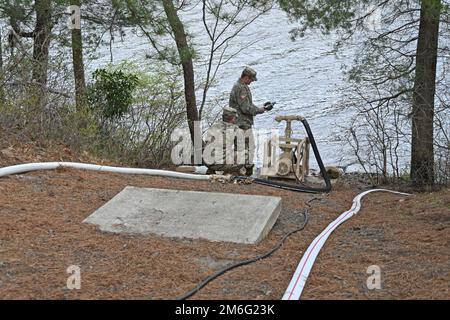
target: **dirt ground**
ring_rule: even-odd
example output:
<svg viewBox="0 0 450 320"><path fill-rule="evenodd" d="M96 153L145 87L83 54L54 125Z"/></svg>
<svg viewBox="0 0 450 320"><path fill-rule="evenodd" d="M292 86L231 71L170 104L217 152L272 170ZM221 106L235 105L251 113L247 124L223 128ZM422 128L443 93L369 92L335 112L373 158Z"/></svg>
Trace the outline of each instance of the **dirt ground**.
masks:
<svg viewBox="0 0 450 320"><path fill-rule="evenodd" d="M0 178L0 299L175 299L195 287L200 281L227 264L253 257L274 247L284 235L302 224L305 201L318 197L311 203L310 218L305 230L291 236L280 249L267 259L231 271L215 280L193 297L193 299L281 299L303 253L314 238L339 215L351 207L352 199L365 188L361 184L337 183L330 195L315 195L285 191L262 186L213 183L144 176L135 176L62 169L48 172L43 171ZM450 299L450 188L438 192L418 194L408 197L384 193L372 194L365 198L360 213L342 225L332 234L319 255L301 299ZM203 240L173 239L150 235L146 236L124 235L105 233L92 226L81 223L88 216L127 186L278 196L283 198L283 209L279 219L267 238L257 245L243 245L228 243L214 243ZM81 290L69 290L66 286L68 275L65 270L73 264L81 267ZM367 268L373 265L381 267L381 290L367 290ZM0 155L0 166L29 160L12 158L18 151L18 147ZM53 160L78 160L68 155Z"/></svg>

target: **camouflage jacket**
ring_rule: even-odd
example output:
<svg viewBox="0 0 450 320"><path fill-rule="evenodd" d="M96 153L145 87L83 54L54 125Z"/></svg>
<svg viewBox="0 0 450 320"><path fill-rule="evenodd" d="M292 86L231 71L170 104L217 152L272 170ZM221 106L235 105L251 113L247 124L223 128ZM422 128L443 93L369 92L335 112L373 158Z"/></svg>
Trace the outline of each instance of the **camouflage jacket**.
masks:
<svg viewBox="0 0 450 320"><path fill-rule="evenodd" d="M239 79L237 83L233 87L230 96L229 102L229 106L237 110L238 116L237 124L241 129L246 130L250 129L253 125L254 121L254 116L261 113L259 108L253 104L251 92L249 86L244 83Z"/></svg>

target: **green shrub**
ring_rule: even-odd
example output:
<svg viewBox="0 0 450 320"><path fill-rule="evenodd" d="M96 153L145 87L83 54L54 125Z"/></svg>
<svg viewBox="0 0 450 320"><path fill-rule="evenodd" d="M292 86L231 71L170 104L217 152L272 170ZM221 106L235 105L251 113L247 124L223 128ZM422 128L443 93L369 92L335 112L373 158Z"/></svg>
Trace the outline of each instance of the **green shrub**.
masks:
<svg viewBox="0 0 450 320"><path fill-rule="evenodd" d="M101 114L105 119L116 119L121 118L124 114L128 112L133 102L133 93L139 82L138 77L134 74L129 74L125 73L121 70L115 70L97 69L93 74L94 83L88 88L88 99L89 105Z"/></svg>
<svg viewBox="0 0 450 320"><path fill-rule="evenodd" d="M29 96L25 87L9 87L7 97L0 105L0 131L19 137L22 142L33 141L44 147L55 142L62 142L68 145L74 150L80 152L86 151L95 156L131 166L152 167L160 167L171 163L170 158L172 146L170 136L174 129L185 124L185 115L184 94L180 70L148 69L126 62L119 65L106 67L95 72L88 91L88 107L80 110L76 109L74 99L62 95L48 92L41 101L45 102L42 108L36 108L34 97Z"/></svg>

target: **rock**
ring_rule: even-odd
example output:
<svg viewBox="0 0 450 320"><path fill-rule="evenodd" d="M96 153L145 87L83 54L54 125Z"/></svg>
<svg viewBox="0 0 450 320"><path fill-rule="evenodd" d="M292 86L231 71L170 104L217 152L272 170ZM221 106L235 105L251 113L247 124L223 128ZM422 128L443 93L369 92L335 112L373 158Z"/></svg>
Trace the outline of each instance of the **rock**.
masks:
<svg viewBox="0 0 450 320"><path fill-rule="evenodd" d="M339 168L330 166L329 167L325 167L326 170L331 179L337 179L343 174L343 170Z"/></svg>
<svg viewBox="0 0 450 320"><path fill-rule="evenodd" d="M15 156L13 150L13 148L11 147L4 149L0 151L0 153L4 156L8 158L14 158Z"/></svg>

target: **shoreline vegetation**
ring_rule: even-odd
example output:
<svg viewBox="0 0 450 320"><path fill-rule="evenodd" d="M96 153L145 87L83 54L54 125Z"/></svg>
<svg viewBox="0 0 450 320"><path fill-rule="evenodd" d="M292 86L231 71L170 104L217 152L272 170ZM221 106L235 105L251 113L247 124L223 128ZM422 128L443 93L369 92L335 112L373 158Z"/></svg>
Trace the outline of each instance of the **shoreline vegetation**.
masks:
<svg viewBox="0 0 450 320"><path fill-rule="evenodd" d="M229 3L219 0L197 2L165 0L160 3L149 1L83 1L76 0L55 2L51 0L7 0L0 8L0 24L4 27L0 36L0 131L40 144L62 143L79 152L85 151L98 157L139 166L162 166L170 164L171 134L178 127L188 128L191 140L202 135L202 129L194 123L202 121L205 130L219 119L217 104L227 101L210 95L218 79L218 71L228 66L230 59L256 44L257 38L239 46L232 45L244 31L276 10L285 14L292 23L292 29L285 32L298 41L308 32L325 37L332 33L336 39L335 51L351 46L355 46L353 63L342 70L349 87L342 91L335 112L351 110L356 114L347 127L343 127L336 138L351 148L350 158L357 161L365 172L376 172L385 181L404 180L409 174L409 180L418 190L435 185L450 184L449 95L448 66L450 6L447 0L404 1L399 6L386 1L361 3L355 0L345 2L320 0L303 2L286 0L240 1ZM99 67L90 78L85 72L85 65L92 62L100 46L112 48L118 38L126 44L130 32L146 41L149 51L142 66L126 62ZM199 25L195 30L205 36L209 50L200 50L181 12L199 13ZM402 146L407 146L409 162L407 169L399 164L399 158L404 159ZM204 62L205 71L200 78L193 66L200 61ZM70 14L65 13L70 4Z"/></svg>

